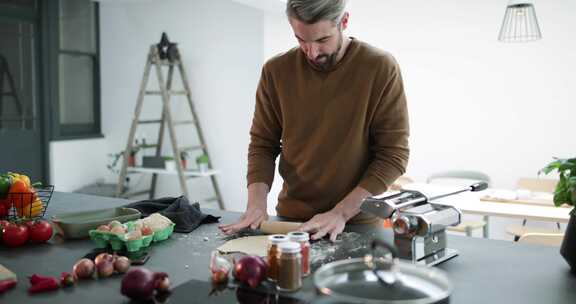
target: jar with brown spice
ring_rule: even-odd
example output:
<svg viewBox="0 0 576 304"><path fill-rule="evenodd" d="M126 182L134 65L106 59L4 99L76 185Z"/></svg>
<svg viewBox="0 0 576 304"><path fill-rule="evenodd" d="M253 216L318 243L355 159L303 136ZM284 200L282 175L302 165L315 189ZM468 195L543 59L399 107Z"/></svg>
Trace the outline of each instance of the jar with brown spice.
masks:
<svg viewBox="0 0 576 304"><path fill-rule="evenodd" d="M296 242L288 242L279 243L278 248L279 249L278 262L279 262L277 288L281 291L295 291L301 288L302 284L301 272L302 268L301 263L300 244Z"/></svg>
<svg viewBox="0 0 576 304"><path fill-rule="evenodd" d="M288 233L288 237L290 241L299 243L301 247L301 255L302 275L303 277L310 275L310 250L309 233L305 232L296 231Z"/></svg>
<svg viewBox="0 0 576 304"><path fill-rule="evenodd" d="M278 248L278 244L286 242L290 239L285 235L278 234L276 235L271 235L268 237L267 256L267 260L268 268L267 277L272 281L277 281L278 277L278 255L279 251Z"/></svg>

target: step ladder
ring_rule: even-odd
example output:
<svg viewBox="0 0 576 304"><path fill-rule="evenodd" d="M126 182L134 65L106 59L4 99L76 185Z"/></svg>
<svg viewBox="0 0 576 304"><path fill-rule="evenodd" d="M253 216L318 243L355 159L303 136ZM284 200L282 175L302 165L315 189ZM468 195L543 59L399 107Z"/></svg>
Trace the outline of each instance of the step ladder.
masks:
<svg viewBox="0 0 576 304"><path fill-rule="evenodd" d="M192 99L187 76L176 44L169 42L167 36L163 34L161 42L151 46L147 59L139 93L137 99L134 115L123 156L116 193L117 197L130 197L148 193L150 200L155 197L158 174L177 175L183 195L189 197L187 179L194 178L210 178L215 196L208 200L216 200L220 209L225 209L216 178L217 171L213 169L211 159ZM161 157L165 130L167 128L173 155L176 165L176 171L165 169L129 166L129 155L139 148L133 145L137 127L144 124L159 124L158 144L147 145L143 148L155 148L155 157ZM197 150L208 156L208 170L185 170L181 160L182 153ZM140 120L145 96L159 96L162 100L162 113L160 119L146 120ZM130 193L126 193L125 181L128 173L152 174L150 189ZM192 120L175 121L172 114L170 100L172 95L181 95L185 96L192 115ZM181 125L192 125L198 136L199 144L181 148L178 144L175 127ZM153 68L155 69L160 90L147 90L150 73ZM177 91L172 89L172 85L175 68L179 71L183 86L183 90ZM163 67L168 67L166 79L164 78Z"/></svg>

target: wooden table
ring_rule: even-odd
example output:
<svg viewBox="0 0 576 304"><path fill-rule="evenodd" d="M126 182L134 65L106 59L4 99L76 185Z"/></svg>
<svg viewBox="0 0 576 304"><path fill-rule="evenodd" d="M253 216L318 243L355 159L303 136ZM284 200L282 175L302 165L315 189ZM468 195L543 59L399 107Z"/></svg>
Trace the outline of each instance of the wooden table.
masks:
<svg viewBox="0 0 576 304"><path fill-rule="evenodd" d="M476 193L468 192L436 200L433 202L451 205L459 209L463 214L482 215L486 224L483 228L483 235L487 239L489 228L489 217L494 216L557 223L566 223L569 221L571 208L555 207L552 202L546 204L541 201L502 199L496 199L492 200L485 195L489 190ZM452 192L461 189L457 187L433 184L417 183L413 183L404 186L404 189L420 191L428 196L433 196Z"/></svg>
<svg viewBox="0 0 576 304"><path fill-rule="evenodd" d="M473 193L468 192L444 198L434 201L436 203L448 204L456 207L466 214L480 215L485 216L494 216L525 219L539 221L567 223L569 221L571 208L559 208L552 205L548 206L541 204L513 203L512 200L507 201L480 199L483 195L483 192ZM404 185L404 189L420 191L426 195L432 196L451 192L459 188L420 183Z"/></svg>

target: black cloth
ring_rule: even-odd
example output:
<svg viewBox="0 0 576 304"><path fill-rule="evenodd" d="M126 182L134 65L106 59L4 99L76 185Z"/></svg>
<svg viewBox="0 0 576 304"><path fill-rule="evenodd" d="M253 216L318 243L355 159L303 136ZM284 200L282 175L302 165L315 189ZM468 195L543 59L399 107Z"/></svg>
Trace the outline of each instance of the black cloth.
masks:
<svg viewBox="0 0 576 304"><path fill-rule="evenodd" d="M182 196L176 198L170 197L163 198L152 200L145 200L132 203L124 206L138 210L142 213L142 217L146 217L157 212L171 220L175 225L174 231L181 233L188 233L192 231L202 224L209 223L214 223L219 221L220 217L216 217L211 215L202 213L198 202L191 204L187 198Z"/></svg>

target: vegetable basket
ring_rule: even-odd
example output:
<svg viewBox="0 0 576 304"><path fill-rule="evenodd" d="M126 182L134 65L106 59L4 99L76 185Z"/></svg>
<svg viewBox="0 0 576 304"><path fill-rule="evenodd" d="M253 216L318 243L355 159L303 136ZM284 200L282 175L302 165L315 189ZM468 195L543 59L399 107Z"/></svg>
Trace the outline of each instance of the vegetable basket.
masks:
<svg viewBox="0 0 576 304"><path fill-rule="evenodd" d="M12 222L16 222L25 219L39 219L44 217L46 211L54 190L54 185L49 185L47 186L43 186L35 187L32 191L26 192L16 192L8 193L5 198L0 198L0 208L4 212L0 212L0 219L4 219Z"/></svg>

